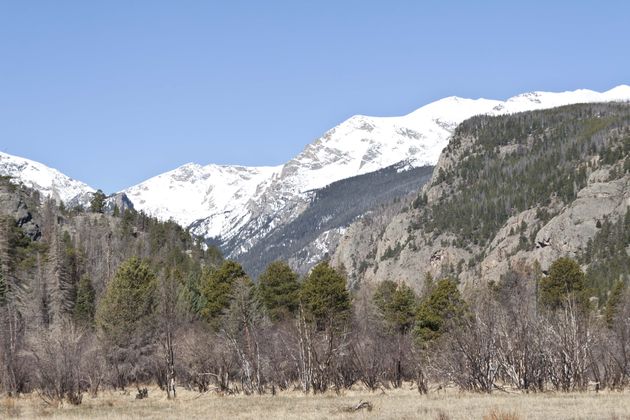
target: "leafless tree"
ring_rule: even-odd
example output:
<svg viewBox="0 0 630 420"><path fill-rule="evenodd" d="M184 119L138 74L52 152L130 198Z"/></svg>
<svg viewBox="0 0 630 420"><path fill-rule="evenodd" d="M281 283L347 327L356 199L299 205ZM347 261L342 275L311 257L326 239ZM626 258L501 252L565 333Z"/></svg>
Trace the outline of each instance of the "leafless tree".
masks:
<svg viewBox="0 0 630 420"><path fill-rule="evenodd" d="M83 378L82 365L82 357L86 346L85 334L77 330L71 323L61 323L51 329L38 331L29 340L29 357L32 361L37 389L43 399L49 403L66 401L76 406L82 402L82 392L81 383Z"/></svg>
<svg viewBox="0 0 630 420"><path fill-rule="evenodd" d="M547 374L550 382L555 389L564 391L585 390L589 383L590 355L590 350L593 344L593 335L591 329L592 318L591 314L583 312L574 297L568 297L562 308L553 313L546 315L543 321L542 332L545 339L543 349L548 362L548 370Z"/></svg>
<svg viewBox="0 0 630 420"><path fill-rule="evenodd" d="M240 376L243 389L246 393L263 392L264 378L262 377L263 361L261 356L259 335L263 325L263 319L261 305L257 297L253 283L249 279L243 278L236 281L232 288L231 302L222 321L223 326L220 336L228 345L236 355L240 369Z"/></svg>

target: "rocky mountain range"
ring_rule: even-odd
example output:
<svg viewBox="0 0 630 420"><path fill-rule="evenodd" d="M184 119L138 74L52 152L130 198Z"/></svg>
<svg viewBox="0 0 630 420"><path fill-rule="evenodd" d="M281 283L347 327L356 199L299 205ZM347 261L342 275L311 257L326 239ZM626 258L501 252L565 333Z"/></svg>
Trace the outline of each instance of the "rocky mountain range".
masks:
<svg viewBox="0 0 630 420"><path fill-rule="evenodd" d="M189 226L195 234L214 240L230 258L238 258L277 229L291 222L307 208L315 191L336 181L376 171L404 161L411 167L434 165L452 133L459 123L475 115L501 115L578 103L630 100L630 86L620 86L603 93L586 90L559 93L535 92L519 95L504 101L450 97L428 104L409 114L399 117L384 117L354 116L328 131L320 138L311 143L297 156L285 164L277 167L249 167L188 164L124 190L137 208L162 219L171 218L184 226Z"/></svg>
<svg viewBox="0 0 630 420"><path fill-rule="evenodd" d="M291 249L290 253L275 253L279 258L292 259L302 268L305 262L335 251L338 242L352 221L371 210L369 206L342 224L307 235L290 227L303 213L328 217L313 210L314 204L322 208L323 189L336 182L370 174L386 174L397 173L438 163L445 158L440 156L459 124L476 115L498 116L571 104L630 100L630 86L619 86L603 93L586 90L559 93L535 92L519 95L505 101L449 97L426 105L404 116L396 117L373 117L358 115L346 120L306 146L300 154L283 165L272 167L254 167L188 164L123 190L116 199L163 220L173 220L214 244L219 245L228 257L246 261L260 261L260 253L270 249ZM43 194L68 203L85 204L94 189L36 162L0 153L0 174L9 175ZM399 193L387 195L389 200L400 199L422 184L420 175L413 188L394 190ZM300 236L287 236L288 232L298 232ZM372 204L382 206L383 202L376 200ZM300 249L295 247L298 242L303 245ZM305 237L314 238L310 243Z"/></svg>

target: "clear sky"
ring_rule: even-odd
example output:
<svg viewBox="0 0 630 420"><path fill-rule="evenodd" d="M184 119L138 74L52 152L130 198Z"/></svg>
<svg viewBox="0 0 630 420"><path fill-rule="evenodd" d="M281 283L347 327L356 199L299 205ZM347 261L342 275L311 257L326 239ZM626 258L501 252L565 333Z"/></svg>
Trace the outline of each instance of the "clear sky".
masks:
<svg viewBox="0 0 630 420"><path fill-rule="evenodd" d="M275 166L293 157L308 143L353 114L388 116L405 114L429 102L449 95L503 99L529 90L607 89L630 82L630 1L371 1L367 0L303 1L170 1L0 0L0 150L42 162L104 191L113 192L188 162Z"/></svg>

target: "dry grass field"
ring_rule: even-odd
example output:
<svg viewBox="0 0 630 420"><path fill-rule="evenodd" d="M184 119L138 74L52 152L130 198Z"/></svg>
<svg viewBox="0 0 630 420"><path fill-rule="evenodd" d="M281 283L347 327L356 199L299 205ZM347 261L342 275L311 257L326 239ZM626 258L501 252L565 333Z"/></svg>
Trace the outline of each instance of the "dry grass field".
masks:
<svg viewBox="0 0 630 420"><path fill-rule="evenodd" d="M613 420L630 419L630 393L599 392L563 394L559 393L527 394L498 392L491 395L460 393L453 390L421 397L416 391L408 389L372 393L360 390L347 391L340 394L307 395L297 392L281 393L275 396L221 396L211 393L201 395L193 392L181 391L176 401L170 401L157 389L151 389L147 400L135 400L134 394L127 395L111 392L102 393L97 399L85 396L82 406L65 405L54 407L45 403L35 395L13 399L0 396L0 418L51 419L171 419L360 419L368 418L389 419L477 419L500 420L535 419L608 419ZM361 400L368 401L373 405L372 410L349 411Z"/></svg>

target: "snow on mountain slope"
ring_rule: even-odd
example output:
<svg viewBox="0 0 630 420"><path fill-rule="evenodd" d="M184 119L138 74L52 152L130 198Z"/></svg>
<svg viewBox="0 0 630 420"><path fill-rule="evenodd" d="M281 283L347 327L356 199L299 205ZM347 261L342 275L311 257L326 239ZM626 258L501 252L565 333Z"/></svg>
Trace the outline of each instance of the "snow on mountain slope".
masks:
<svg viewBox="0 0 630 420"><path fill-rule="evenodd" d="M252 167L209 165L203 166L193 163L189 163L169 172L159 175L124 191L137 208L164 220L172 219L180 224L187 226L200 219L211 218L214 223L203 233L208 237L220 236L231 229L240 227L248 202L262 192L262 185L279 171L279 167Z"/></svg>
<svg viewBox="0 0 630 420"><path fill-rule="evenodd" d="M172 218L185 226L192 226L194 233L231 242L226 252L232 257L246 251L275 227L293 220L308 204L309 192L345 178L372 172L408 159L412 166L434 165L456 126L472 116L482 114L498 115L579 103L630 100L630 86L623 85L602 93L586 90L556 93L535 92L518 95L505 101L448 97L426 105L404 116L396 117L373 117L356 115L343 122L306 147L298 156L280 167L260 168L189 164L144 182L125 191L134 203L135 207L163 219Z"/></svg>
<svg viewBox="0 0 630 420"><path fill-rule="evenodd" d="M84 197L96 190L86 184L68 177L57 170L49 167L41 163L27 159L0 152L0 175L13 177L13 179L29 187L39 191L45 197L50 197L58 201L62 201L66 203L73 201L82 202Z"/></svg>

